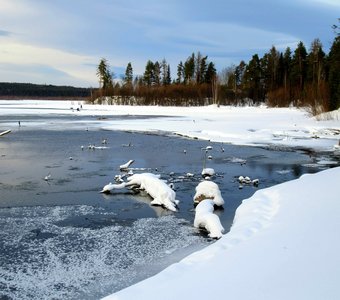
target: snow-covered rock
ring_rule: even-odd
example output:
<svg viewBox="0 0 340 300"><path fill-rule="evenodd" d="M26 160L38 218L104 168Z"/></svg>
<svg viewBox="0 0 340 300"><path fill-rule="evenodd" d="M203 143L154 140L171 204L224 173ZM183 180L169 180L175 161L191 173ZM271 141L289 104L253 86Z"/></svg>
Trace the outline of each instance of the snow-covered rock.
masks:
<svg viewBox="0 0 340 300"><path fill-rule="evenodd" d="M202 176L204 177L208 177L208 176L210 177L214 175L215 175L215 170L212 168L204 168L201 173Z"/></svg>
<svg viewBox="0 0 340 300"><path fill-rule="evenodd" d="M110 182L109 184L105 185L100 193L110 193L112 190L117 189L121 189L125 188L126 183L124 182L123 182L119 184L114 184Z"/></svg>
<svg viewBox="0 0 340 300"><path fill-rule="evenodd" d="M152 205L160 205L172 211L177 211L176 205L178 205L179 201L175 199L176 195L175 191L172 190L166 183L166 182L160 179L159 176L151 173L143 173L141 174L135 174L128 178L128 183L127 181L126 186L138 186L142 189L146 191L153 199L151 202Z"/></svg>
<svg viewBox="0 0 340 300"><path fill-rule="evenodd" d="M197 203L201 202L203 200L208 199L212 199L215 205L220 206L224 205L224 199L223 199L219 188L217 184L211 181L204 181L200 182L196 188L195 187L196 192L194 196L194 202Z"/></svg>
<svg viewBox="0 0 340 300"><path fill-rule="evenodd" d="M222 233L224 232L224 228L221 224L219 217L215 214L213 213L214 209L214 204L213 200L207 200L209 199L201 201L196 207L196 210L194 222L194 226L197 228L202 228L206 229L209 233L208 236L212 238L216 238L218 239L222 237Z"/></svg>
<svg viewBox="0 0 340 300"><path fill-rule="evenodd" d="M238 177L238 180L241 185L244 184L248 184L246 185L252 184L257 187L259 184L259 179L254 179L252 180L249 176L245 176L245 177L241 175L241 176Z"/></svg>

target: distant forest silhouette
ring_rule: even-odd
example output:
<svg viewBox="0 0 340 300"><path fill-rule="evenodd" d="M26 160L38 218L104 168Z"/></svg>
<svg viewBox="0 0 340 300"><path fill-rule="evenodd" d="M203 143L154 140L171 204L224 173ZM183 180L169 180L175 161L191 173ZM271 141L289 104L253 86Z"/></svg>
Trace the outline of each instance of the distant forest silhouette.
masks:
<svg viewBox="0 0 340 300"><path fill-rule="evenodd" d="M74 99L89 98L91 95L91 89L87 88L81 88L69 86L42 85L37 84L25 83L18 83L0 82L0 98L5 99Z"/></svg>
<svg viewBox="0 0 340 300"><path fill-rule="evenodd" d="M193 106L212 104L223 105L258 105L264 103L272 107L287 107L292 105L296 107L309 107L314 115L315 114L340 108L340 38L338 33L329 52L329 54L324 53L320 39L315 39L312 43L308 52L303 42L299 42L295 50L288 48L283 52L278 51L274 46L260 58L258 54L254 54L249 62L242 61L237 65L232 65L217 73L213 62L208 62L208 56L204 56L200 52L194 53L177 66L177 78L171 79L170 75L170 67L164 58L162 62L153 62L149 60L146 64L144 75L134 77L131 63L128 63L124 77L119 81L115 81L108 62L105 58L101 59L97 69L100 88L93 93L90 102L95 103L136 105Z"/></svg>

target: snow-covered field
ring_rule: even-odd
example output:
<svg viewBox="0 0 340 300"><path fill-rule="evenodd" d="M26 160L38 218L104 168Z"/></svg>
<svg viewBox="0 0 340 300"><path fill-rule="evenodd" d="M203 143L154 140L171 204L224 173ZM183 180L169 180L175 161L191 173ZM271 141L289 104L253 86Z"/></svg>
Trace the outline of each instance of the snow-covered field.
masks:
<svg viewBox="0 0 340 300"><path fill-rule="evenodd" d="M338 232L340 228L340 195L339 190L340 168L334 168L312 175L304 175L299 179L258 191L250 198L245 200L237 210L232 229L213 245L191 255L166 269L157 275L107 297L107 299L227 299L340 299L340 240ZM312 117L305 111L291 108L243 107L219 107L214 106L189 108L165 107L93 106L84 104L80 111L69 109L78 107L79 103L36 101L0 101L0 114L9 116L17 114L16 108L20 107L22 114L58 114L93 115L102 117L93 125L113 130L160 131L175 132L182 135L227 143L250 145L262 144L289 147L305 147L332 152L340 157L340 151L338 146L340 135L340 111L334 112L331 119L329 115L317 119ZM109 119L119 115L146 115L155 117L144 119ZM0 132L16 127L18 120L9 120L5 128L0 128Z"/></svg>

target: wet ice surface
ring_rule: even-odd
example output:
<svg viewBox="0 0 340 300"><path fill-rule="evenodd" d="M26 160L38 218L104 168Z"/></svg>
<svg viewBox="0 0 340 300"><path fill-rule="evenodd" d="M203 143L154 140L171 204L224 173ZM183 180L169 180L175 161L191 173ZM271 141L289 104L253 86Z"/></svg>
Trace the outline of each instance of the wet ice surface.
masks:
<svg viewBox="0 0 340 300"><path fill-rule="evenodd" d="M251 185L240 188L237 179L240 175L259 179L262 188L295 178L306 172L315 172L326 166L317 162L333 161L327 154L304 153L300 151L274 151L269 148L242 147L167 136L105 131L93 126L93 120L88 119L85 125L67 117L53 119L25 120L21 129L17 128L0 141L0 229L0 296L16 299L40 299L44 298L69 299L96 299L118 290L153 274L192 251L212 243L205 234L193 228L194 210L193 199L203 166L214 168L217 174L214 180L219 186L225 201L224 210L217 211L227 232L230 228L235 210L243 200L253 194L257 188ZM106 196L98 193L105 184L112 182L114 175L120 174L118 166L134 158L134 172L150 172L162 174L162 178L175 183L177 197L180 201L178 212L172 213L160 207L150 207L150 197L122 190ZM107 149L99 150L87 150L87 144L100 145L104 138L108 140ZM212 158L207 160L204 149L208 144L214 148L207 154ZM49 181L43 180L50 173Z"/></svg>

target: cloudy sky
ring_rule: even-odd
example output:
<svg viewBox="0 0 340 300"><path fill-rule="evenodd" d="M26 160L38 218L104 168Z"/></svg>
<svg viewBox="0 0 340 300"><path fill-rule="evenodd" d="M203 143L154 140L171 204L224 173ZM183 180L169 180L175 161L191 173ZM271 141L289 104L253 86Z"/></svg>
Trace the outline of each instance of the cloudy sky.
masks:
<svg viewBox="0 0 340 300"><path fill-rule="evenodd" d="M273 45L282 51L288 46L294 49L298 41L303 41L307 49L314 38L319 38L327 53L335 36L331 28L340 16L340 1L336 0L185 0L6 0L0 0L0 81L82 86L82 87L99 86L95 71L101 57L106 58L116 75L123 74L128 62L132 63L134 74L142 74L147 60L157 61L165 58L170 64L174 75L179 61L184 61L193 52L199 51L207 56L215 63L218 70L244 59L247 63L252 55L257 53L261 56Z"/></svg>

